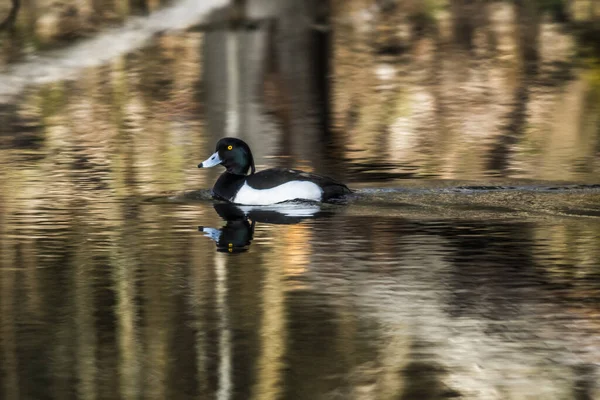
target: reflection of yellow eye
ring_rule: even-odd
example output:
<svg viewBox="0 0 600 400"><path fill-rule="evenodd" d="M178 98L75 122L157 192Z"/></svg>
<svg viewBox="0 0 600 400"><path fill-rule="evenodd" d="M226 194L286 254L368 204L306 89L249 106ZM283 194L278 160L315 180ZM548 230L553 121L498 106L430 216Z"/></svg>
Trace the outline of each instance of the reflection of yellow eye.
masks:
<svg viewBox="0 0 600 400"><path fill-rule="evenodd" d="M232 150L233 146L231 145L230 144L227 148L228 150Z"/></svg>
<svg viewBox="0 0 600 400"><path fill-rule="evenodd" d="M233 250L234 249L230 248L228 250L231 254Z"/></svg>

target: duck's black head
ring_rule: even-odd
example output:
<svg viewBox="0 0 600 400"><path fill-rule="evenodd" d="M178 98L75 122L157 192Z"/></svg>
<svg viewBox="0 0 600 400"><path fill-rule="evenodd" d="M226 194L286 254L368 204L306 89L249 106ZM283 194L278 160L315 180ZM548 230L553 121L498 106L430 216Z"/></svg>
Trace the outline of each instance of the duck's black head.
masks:
<svg viewBox="0 0 600 400"><path fill-rule="evenodd" d="M226 137L217 142L215 153L210 157L198 165L198 168L208 168L216 165L221 164L226 168L227 172L238 175L246 175L249 169L251 170L251 174L255 174L255 167L253 157L249 147L245 142L239 139Z"/></svg>

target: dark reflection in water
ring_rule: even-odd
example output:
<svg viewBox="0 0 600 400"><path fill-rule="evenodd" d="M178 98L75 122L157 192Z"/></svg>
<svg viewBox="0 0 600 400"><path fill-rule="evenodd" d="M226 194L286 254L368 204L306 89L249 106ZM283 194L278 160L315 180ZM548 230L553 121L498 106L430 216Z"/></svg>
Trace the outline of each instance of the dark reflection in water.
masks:
<svg viewBox="0 0 600 400"><path fill-rule="evenodd" d="M289 203L270 206L246 206L222 203L218 203L214 205L215 210L222 219L226 221L226 225L219 229L199 225L198 230L216 242L217 251L235 253L247 251L253 238L256 223L283 224L296 224L307 218L323 217L331 213L322 212L318 205L309 203Z"/></svg>
<svg viewBox="0 0 600 400"><path fill-rule="evenodd" d="M331 16L311 2L248 2L248 24L204 26L192 31L159 33L143 48L102 62L65 51L58 65L20 64L2 76L0 115L0 386L2 399L282 399L418 399L599 398L600 320L600 190L598 186L598 77L594 65L579 69L570 63L574 38L550 21L539 20L539 67L522 71L523 43L513 41L514 21L532 10L516 9L512 2L476 2L481 18L468 17L470 28L460 34L451 28L454 7L408 13L396 2L331 2ZM313 170L348 181L357 192L343 205L291 205L256 208L214 203L207 194L221 170L198 171L196 165L224 134L238 135L251 144L259 167L282 166ZM25 87L29 78L46 85ZM490 27L476 25L488 19Z"/></svg>
<svg viewBox="0 0 600 400"><path fill-rule="evenodd" d="M201 226L197 229L216 242L217 251L224 252L235 253L247 251L253 237L255 226L255 222L244 218L240 219L228 220L225 226L220 229Z"/></svg>

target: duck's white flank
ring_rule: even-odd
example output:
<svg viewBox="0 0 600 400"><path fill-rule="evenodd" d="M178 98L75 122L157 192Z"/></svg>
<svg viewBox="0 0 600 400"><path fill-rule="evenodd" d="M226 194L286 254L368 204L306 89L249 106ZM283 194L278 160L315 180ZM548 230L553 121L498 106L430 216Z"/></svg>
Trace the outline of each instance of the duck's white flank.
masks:
<svg viewBox="0 0 600 400"><path fill-rule="evenodd" d="M246 205L268 205L296 199L302 199L307 200L320 201L322 196L322 189L315 183L308 181L291 181L270 189L255 189L251 187L246 183L241 187L233 200L234 203Z"/></svg>
<svg viewBox="0 0 600 400"><path fill-rule="evenodd" d="M270 211L278 213L284 216L293 217L311 217L321 210L320 206L311 204L301 203L303 204L295 203L289 203L285 204L279 204L271 206L260 206L242 205L237 208L243 211L246 216L253 211Z"/></svg>

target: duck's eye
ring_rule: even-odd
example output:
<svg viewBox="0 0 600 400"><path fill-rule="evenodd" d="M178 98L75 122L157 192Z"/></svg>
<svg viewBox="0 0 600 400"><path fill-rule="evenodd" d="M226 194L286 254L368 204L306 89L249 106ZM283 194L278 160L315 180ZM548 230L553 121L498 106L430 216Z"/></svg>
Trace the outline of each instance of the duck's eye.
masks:
<svg viewBox="0 0 600 400"><path fill-rule="evenodd" d="M228 150L232 150L233 146L231 145L230 144L227 148Z"/></svg>

